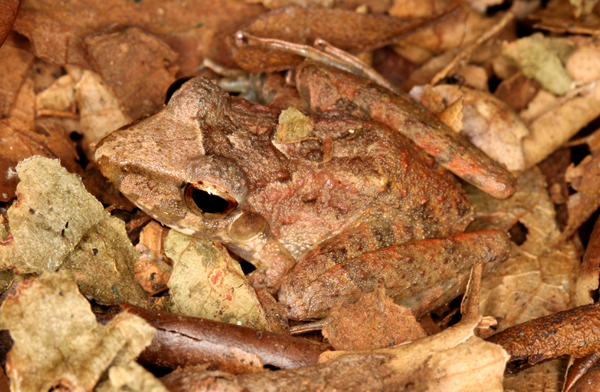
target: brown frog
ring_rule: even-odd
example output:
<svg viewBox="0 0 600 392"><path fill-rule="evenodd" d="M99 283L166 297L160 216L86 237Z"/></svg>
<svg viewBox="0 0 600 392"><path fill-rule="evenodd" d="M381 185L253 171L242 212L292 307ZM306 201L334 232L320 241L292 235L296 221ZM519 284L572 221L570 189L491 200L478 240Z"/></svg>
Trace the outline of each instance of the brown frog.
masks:
<svg viewBox="0 0 600 392"><path fill-rule="evenodd" d="M474 217L474 209L455 178L404 136L374 121L334 111L309 116L310 132L300 139L290 142L275 141L279 113L273 109L230 96L209 79L195 78L185 83L173 95L165 108L158 113L114 132L98 143L96 159L104 175L140 208L165 225L186 234L221 242L237 254L257 267L251 277L254 286L276 291L289 270L312 249L335 256L336 262L392 245L430 238L443 238L462 233ZM294 293L284 292L280 295L292 317L307 317L294 310ZM440 252L453 250L446 243Z"/></svg>

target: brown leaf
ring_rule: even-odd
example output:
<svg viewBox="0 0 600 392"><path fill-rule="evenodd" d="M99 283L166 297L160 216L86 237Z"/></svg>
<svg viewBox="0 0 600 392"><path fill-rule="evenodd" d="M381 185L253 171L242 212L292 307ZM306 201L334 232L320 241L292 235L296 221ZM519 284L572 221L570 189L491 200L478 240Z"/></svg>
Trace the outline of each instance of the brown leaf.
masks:
<svg viewBox="0 0 600 392"><path fill-rule="evenodd" d="M590 392L597 391L600 384L600 362L596 362L594 366L587 370L576 383L573 384L569 390L565 389L565 392L569 391L572 392Z"/></svg>
<svg viewBox="0 0 600 392"><path fill-rule="evenodd" d="M541 189L537 205L526 214L518 218L528 231L526 241L519 247L513 244L512 254L509 260L499 266L496 271L484 280L481 307L482 314L490 315L497 318L499 330L542 316L568 309L571 305L571 296L574 291L575 281L579 267L579 262L572 242L565 242L557 248L552 247L559 235L559 231L555 219L553 206L546 191ZM542 176L539 172L535 176Z"/></svg>
<svg viewBox="0 0 600 392"><path fill-rule="evenodd" d="M287 7L262 15L246 28L244 32L263 38L273 38L299 44L311 45L318 37L336 47L352 53L357 53L382 47L396 40L408 32L423 24L430 19L402 19L379 14L362 14L347 10ZM302 62L302 57L281 51L267 49L254 46L236 47L230 42L234 58L238 65L244 69L256 72L270 72L292 68Z"/></svg>
<svg viewBox="0 0 600 392"><path fill-rule="evenodd" d="M117 360L121 366L133 361L137 356L150 342L155 330L138 317L125 313L118 315L106 326L98 325L88 302L78 291L76 283L64 273L44 274L41 278L23 282L18 286L16 295L8 297L1 306L0 319L2 329L8 329L15 342L9 354L6 367L8 376L11 380L11 390L28 391L37 391L63 388L77 391L92 390L102 374Z"/></svg>
<svg viewBox="0 0 600 392"><path fill-rule="evenodd" d="M575 300L575 305L580 306L595 303L594 296L599 287L600 277L600 219L597 219L595 224L587 246L576 285Z"/></svg>
<svg viewBox="0 0 600 392"><path fill-rule="evenodd" d="M526 108L528 103L531 101L538 91L540 87L539 83L533 79L528 78L519 71L512 76L503 80L494 92L494 95L511 107L514 111L520 111Z"/></svg>
<svg viewBox="0 0 600 392"><path fill-rule="evenodd" d="M418 339L427 336L420 324L416 320L411 310L394 304L393 300L386 295L384 286L381 281L373 292L364 293L358 303L345 305L337 304L333 306L327 319L327 323L322 331L324 335L336 350L366 350L387 347Z"/></svg>
<svg viewBox="0 0 600 392"><path fill-rule="evenodd" d="M147 115L152 114L164 105L164 93L175 79L176 69L169 69L170 65L178 58L178 54L160 39L136 27L114 27L106 31L86 37L84 41L87 50L93 60L94 68L102 77L122 103L128 117L134 120Z"/></svg>
<svg viewBox="0 0 600 392"><path fill-rule="evenodd" d="M564 386L563 391L567 392L576 384L578 380L582 378L588 371L600 358L600 353L598 352L580 358L574 359L572 365L569 367Z"/></svg>
<svg viewBox="0 0 600 392"><path fill-rule="evenodd" d="M33 64L34 56L28 51L10 46L5 45L0 48L0 82L0 119L6 117L16 98L19 90L23 81L29 72Z"/></svg>
<svg viewBox="0 0 600 392"><path fill-rule="evenodd" d="M489 93L462 86L445 84L433 88L439 94L448 107L455 102L462 98L462 122L464 126L460 130L460 134L496 161L502 163L509 171L522 171L525 166L525 160L521 142L523 138L530 135L526 125L510 107ZM410 93L414 98L418 95L414 88Z"/></svg>
<svg viewBox="0 0 600 392"><path fill-rule="evenodd" d="M60 65L73 64L89 69L94 69L83 46L84 37L102 30L113 24L133 25L159 37L181 56L177 62L183 75L193 74L202 63L203 58L208 57L226 66L234 66L229 53L224 50L223 38L236 31L241 25L254 18L264 11L263 7L234 0L214 1L204 0L200 2L188 3L170 0L165 2L156 0L145 1L141 3L112 0L100 3L90 0L74 3L67 3L60 7L56 7L55 1L35 0L26 2L22 8L13 29L29 38L37 56L47 61Z"/></svg>
<svg viewBox="0 0 600 392"><path fill-rule="evenodd" d="M600 351L600 304L592 304L556 313L520 324L504 330L490 337L488 341L501 345L511 356L511 361L507 368L513 371L531 366L548 359L568 355L578 358Z"/></svg>
<svg viewBox="0 0 600 392"><path fill-rule="evenodd" d="M600 28L600 17L598 14L598 6L593 11L593 13L579 17L573 15L573 9L570 3L566 1L557 0L549 1L546 7L541 7L534 13L529 15L529 19L535 23L533 27L552 32L561 33L567 32L573 34L584 34L596 36Z"/></svg>
<svg viewBox="0 0 600 392"><path fill-rule="evenodd" d="M18 13L21 1L19 0L7 0L0 3L0 48L11 30Z"/></svg>
<svg viewBox="0 0 600 392"><path fill-rule="evenodd" d="M576 167L570 166L567 170L566 175L566 179L577 192L569 196L567 204L569 215L567 224L558 241L561 241L569 237L597 210L600 205L600 154L589 155Z"/></svg>
<svg viewBox="0 0 600 392"><path fill-rule="evenodd" d="M264 364L284 369L315 364L318 356L331 346L303 339L221 322L185 316L179 316L164 312L160 313L127 305L122 305L123 309L130 313L136 314L148 321L157 330L153 343L140 355L140 361L172 369L179 367L209 364L209 369L218 369L237 373L262 372Z"/></svg>
<svg viewBox="0 0 600 392"><path fill-rule="evenodd" d="M131 121L131 119L122 108L120 100L113 94L99 75L90 71L83 71L81 78L76 86L76 98L81 120L81 131L83 135L82 145L87 156L93 161L93 153L95 149L95 143L99 142L103 137Z"/></svg>
<svg viewBox="0 0 600 392"><path fill-rule="evenodd" d="M344 0L343 2L330 0L245 0L249 3L260 3L269 8L277 8L292 5L299 6L305 8L338 8L351 10L355 10L359 7L363 6L367 8L370 13L382 13L386 12L394 0Z"/></svg>

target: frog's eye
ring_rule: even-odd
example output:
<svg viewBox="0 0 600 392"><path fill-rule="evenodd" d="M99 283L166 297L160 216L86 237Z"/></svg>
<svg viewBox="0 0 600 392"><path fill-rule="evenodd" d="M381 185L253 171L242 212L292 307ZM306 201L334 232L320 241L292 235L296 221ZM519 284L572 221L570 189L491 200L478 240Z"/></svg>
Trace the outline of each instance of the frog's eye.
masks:
<svg viewBox="0 0 600 392"><path fill-rule="evenodd" d="M186 82L191 79L193 78L191 77L183 77L173 82L168 88L165 95L165 100L164 104L167 105L170 100L173 94Z"/></svg>
<svg viewBox="0 0 600 392"><path fill-rule="evenodd" d="M219 218L227 215L234 210L238 203L233 197L212 187L201 184L188 184L186 188L185 187L184 198L186 203L191 210L197 214L200 214L208 218Z"/></svg>

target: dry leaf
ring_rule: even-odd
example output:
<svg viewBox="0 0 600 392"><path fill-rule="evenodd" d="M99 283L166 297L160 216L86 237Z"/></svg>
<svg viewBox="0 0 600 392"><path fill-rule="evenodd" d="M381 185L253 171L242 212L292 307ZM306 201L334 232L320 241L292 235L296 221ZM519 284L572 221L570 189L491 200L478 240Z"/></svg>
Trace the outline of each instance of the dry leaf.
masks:
<svg viewBox="0 0 600 392"><path fill-rule="evenodd" d="M79 391L91 391L103 373L117 360L122 367L136 358L139 353L149 344L154 334L154 329L137 316L125 313L120 314L105 326L98 324L87 300L79 293L76 283L63 273L44 274L41 278L24 282L19 285L15 296L9 296L4 302L0 310L0 324L3 329L8 329L15 342L9 354L6 366L8 375L11 380L11 391L38 391L56 389Z"/></svg>
<svg viewBox="0 0 600 392"><path fill-rule="evenodd" d="M9 111L12 106L23 81L29 72L33 64L34 56L28 51L10 46L4 44L0 49L0 119L6 117Z"/></svg>
<svg viewBox="0 0 600 392"><path fill-rule="evenodd" d="M86 36L100 31L114 24L135 26L159 37L180 55L177 63L183 75L194 74L206 56L228 67L234 66L228 51L224 50L224 37L233 33L244 24L264 12L263 7L234 0L224 0L216 2L208 0L191 3L170 0L166 1L150 0L142 3L113 0L98 2L90 0L64 4L58 8L53 0L35 0L27 2L22 6L14 29L30 39L33 49L37 56L49 62L62 65L71 64L94 69L84 47L83 40Z"/></svg>
<svg viewBox="0 0 600 392"><path fill-rule="evenodd" d="M524 170L525 160L521 143L521 139L529 134L527 127L517 114L504 103L488 93L457 85L439 85L433 88L440 96L447 107L462 98L463 113L462 120L464 126L459 133L495 160L501 163L508 169L512 171ZM410 94L418 99L418 92L413 89Z"/></svg>
<svg viewBox="0 0 600 392"><path fill-rule="evenodd" d="M81 131L83 134L82 144L87 156L93 161L93 152L95 149L92 145L100 141L104 136L126 124L131 122L131 118L125 114L117 97L113 94L99 75L90 71L84 71L82 76L76 86L76 98L81 119Z"/></svg>
<svg viewBox="0 0 600 392"><path fill-rule="evenodd" d="M571 87L572 80L567 73L561 60L568 58L568 55L574 50L574 46L565 40L560 41L547 39L540 33L536 33L530 36L522 38L514 42L505 44L502 50L502 54L514 62L518 66L525 76L535 79L546 89L552 93L558 95L562 95L569 91Z"/></svg>
<svg viewBox="0 0 600 392"><path fill-rule="evenodd" d="M526 77L522 72L518 72L513 75L503 80L494 92L494 95L513 109L518 112L526 108L529 103L537 93L540 88L539 83L533 79Z"/></svg>
<svg viewBox="0 0 600 392"><path fill-rule="evenodd" d="M137 363L132 361L124 365L113 366L108 371L108 380L101 383L93 390L96 392L167 392L167 390L159 380Z"/></svg>
<svg viewBox="0 0 600 392"><path fill-rule="evenodd" d="M573 243L566 241L557 248L552 247L560 234L555 219L554 209L547 192L543 190L535 207L528 213L518 219L528 230L526 241L519 247L513 244L512 257L497 268L495 273L486 278L483 283L481 313L497 317L499 330L542 316L568 309L571 305L571 296L574 291L575 280L579 269L579 262Z"/></svg>
<svg viewBox="0 0 600 392"><path fill-rule="evenodd" d="M505 391L520 392L561 392L564 381L564 376L567 366L568 359L557 359L540 364L530 369L526 369L518 374L510 375L505 375L504 385Z"/></svg>
<svg viewBox="0 0 600 392"><path fill-rule="evenodd" d="M369 12L374 13L383 13L387 11L393 1L394 0L346 0L342 1L326 0L245 0L249 3L260 3L269 8L277 8L292 5L299 6L305 8L340 8L344 9L355 10L359 7L363 6L367 7Z"/></svg>
<svg viewBox="0 0 600 392"><path fill-rule="evenodd" d="M535 28L557 33L586 34L596 36L600 30L600 18L598 12L598 7L596 6L591 14L582 15L579 17L575 17L572 6L569 2L562 0L551 0L545 7L541 7L534 13L529 15L529 19L535 22L534 27Z"/></svg>
<svg viewBox="0 0 600 392"><path fill-rule="evenodd" d="M75 82L70 75L64 75L59 78L50 86L36 95L36 110L39 112L44 110L63 111L67 111L73 108L75 104Z"/></svg>
<svg viewBox="0 0 600 392"><path fill-rule="evenodd" d="M476 206L476 218L469 226L467 230L471 232L482 230L491 229L503 230L507 231L512 227L535 207L539 202L542 196L547 192L545 180L539 169L533 168L520 175L517 179L517 190L511 198L504 200L499 200L490 196L478 189L470 185L465 188L470 201Z"/></svg>
<svg viewBox="0 0 600 392"><path fill-rule="evenodd" d="M558 241L561 241L569 237L597 210L600 205L600 153L593 155L588 155L577 167L569 166L565 176L570 185L577 193L570 195L567 201L567 206L569 214L567 224Z"/></svg>
<svg viewBox="0 0 600 392"><path fill-rule="evenodd" d="M0 3L0 48L12 29L12 26L17 16L21 1L19 0L10 0Z"/></svg>
<svg viewBox="0 0 600 392"><path fill-rule="evenodd" d="M600 219L597 219L590 237L583 259L578 279L576 284L575 301L576 306L580 306L594 303L595 292L598 290L600 282Z"/></svg>
<svg viewBox="0 0 600 392"><path fill-rule="evenodd" d="M337 304L333 306L327 319L327 323L322 331L323 335L331 343L335 350L364 350L388 347L428 336L415 318L410 309L394 304L392 299L386 296L386 291L382 281L380 282L374 291L362 295L358 303L346 305Z"/></svg>
<svg viewBox="0 0 600 392"><path fill-rule="evenodd" d="M432 18L429 14L427 18L415 19L402 19L380 14L362 14L347 10L337 9L322 9L291 7L287 7L272 11L259 17L242 31L257 37L277 39L299 44L312 45L317 38L323 39L334 46L352 53L357 53L382 47L397 39L404 34L416 28ZM236 47L231 41L230 46L236 63L243 69L256 72L271 72L292 68L301 63L304 58L287 52L254 46Z"/></svg>
<svg viewBox="0 0 600 392"><path fill-rule="evenodd" d="M120 219L110 217L102 220L88 230L78 243L74 250L67 255L60 268L73 274L82 292L87 298L92 299L102 304L113 304L124 302L146 307L152 305L143 289L134 279L134 263L139 258L139 254L134 248L126 234L125 225Z"/></svg>
<svg viewBox="0 0 600 392"><path fill-rule="evenodd" d="M179 55L160 39L136 27L114 27L106 31L84 38L86 48L92 59L95 69L102 77L119 99L125 109L127 116L133 120L152 114L161 108L164 103L164 95L168 88L175 80L176 69L169 69L170 65L174 63Z"/></svg>
<svg viewBox="0 0 600 392"><path fill-rule="evenodd" d="M165 254L174 261L173 269L168 285L170 289L172 302L171 311L178 314L198 317L252 327L259 329L266 329L268 325L263 311L253 289L247 281L238 263L231 258L224 246L205 239L190 237L171 230L165 241Z"/></svg>
<svg viewBox="0 0 600 392"><path fill-rule="evenodd" d="M41 273L45 271L52 272L59 268L67 255L72 252L90 228L109 216L100 203L86 191L78 177L61 167L58 160L36 157L21 162L16 169L21 181L17 188L19 199L7 212L11 235L7 241L0 246L0 262L4 269L13 267L21 273Z"/></svg>
<svg viewBox="0 0 600 392"><path fill-rule="evenodd" d="M279 116L279 120L276 133L274 136L274 142L279 143L285 143L306 140L313 132L314 125L312 120L294 107L290 107L285 110L283 110Z"/></svg>

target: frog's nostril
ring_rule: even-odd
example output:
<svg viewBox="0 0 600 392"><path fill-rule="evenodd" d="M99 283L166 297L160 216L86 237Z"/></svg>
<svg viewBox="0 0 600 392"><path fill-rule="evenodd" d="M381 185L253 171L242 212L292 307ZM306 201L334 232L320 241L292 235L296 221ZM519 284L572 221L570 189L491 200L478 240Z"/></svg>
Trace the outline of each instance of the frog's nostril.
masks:
<svg viewBox="0 0 600 392"><path fill-rule="evenodd" d="M199 213L206 217L213 218L217 218L222 217L230 213L237 205L237 201L232 197L209 186L207 187L196 184L189 184L185 190L185 200L187 204L194 212Z"/></svg>

